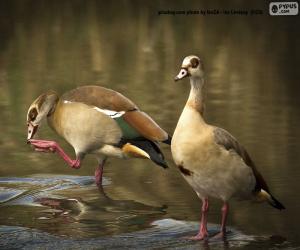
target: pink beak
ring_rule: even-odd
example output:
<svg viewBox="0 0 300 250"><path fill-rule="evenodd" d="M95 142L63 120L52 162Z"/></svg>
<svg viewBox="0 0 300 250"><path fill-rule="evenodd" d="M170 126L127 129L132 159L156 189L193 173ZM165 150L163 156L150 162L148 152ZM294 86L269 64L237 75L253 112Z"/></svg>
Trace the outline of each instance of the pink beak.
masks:
<svg viewBox="0 0 300 250"><path fill-rule="evenodd" d="M28 140L32 139L36 132L38 128L38 125L35 125L35 126L29 122L28 125L27 141L30 141Z"/></svg>

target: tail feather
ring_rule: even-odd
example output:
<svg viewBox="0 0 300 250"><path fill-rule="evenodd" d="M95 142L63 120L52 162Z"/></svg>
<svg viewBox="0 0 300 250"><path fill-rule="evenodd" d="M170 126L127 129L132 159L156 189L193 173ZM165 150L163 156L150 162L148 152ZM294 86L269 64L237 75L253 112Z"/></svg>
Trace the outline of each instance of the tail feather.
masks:
<svg viewBox="0 0 300 250"><path fill-rule="evenodd" d="M263 189L261 189L257 194L257 200L260 201L266 201L272 206L277 209L281 210L285 209L284 205L281 203L274 197L269 193Z"/></svg>
<svg viewBox="0 0 300 250"><path fill-rule="evenodd" d="M172 138L169 134L168 137L166 140L162 141L162 142L166 144L171 145L171 142Z"/></svg>
<svg viewBox="0 0 300 250"><path fill-rule="evenodd" d="M137 147L147 153L152 161L158 165L164 168L168 168L168 166L165 160L165 158L159 147L155 142L145 139L138 139L136 140L127 140L129 143Z"/></svg>
<svg viewBox="0 0 300 250"><path fill-rule="evenodd" d="M285 209L284 205L277 200L276 198L271 195L270 194L271 198L269 201L268 201L271 206L273 206L273 207L278 209L281 210Z"/></svg>

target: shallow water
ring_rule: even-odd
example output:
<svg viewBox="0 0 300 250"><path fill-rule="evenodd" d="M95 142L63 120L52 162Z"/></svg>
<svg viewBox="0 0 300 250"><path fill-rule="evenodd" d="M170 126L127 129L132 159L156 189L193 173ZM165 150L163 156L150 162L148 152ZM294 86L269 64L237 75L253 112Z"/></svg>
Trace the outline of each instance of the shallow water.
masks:
<svg viewBox="0 0 300 250"><path fill-rule="evenodd" d="M167 210L167 206L158 207L146 205L132 200L114 200L108 197L103 191L96 188L92 176L47 176L34 176L26 178L0 178L1 188L0 205L1 211L0 220L3 224L0 228L0 247L20 248L29 249L42 247L49 249L54 247L63 248L69 248L80 247L85 249L104 248L122 248L127 247L137 249L145 248L182 249L188 248L193 249L214 247L218 249L241 247L248 249L259 246L270 247L276 246L281 247L292 247L291 243L281 236L261 235L247 235L233 227L229 227L226 240L215 239L211 238L209 242L196 243L187 238L196 233L198 228L198 222L170 219ZM212 237L218 232L219 226L215 224L208 224L209 233ZM104 187L111 185L110 181L104 178Z"/></svg>
<svg viewBox="0 0 300 250"><path fill-rule="evenodd" d="M0 186L0 247L5 248L121 248L126 248L207 249L295 249L300 247L299 226L300 195L299 191L300 161L299 129L300 123L299 46L299 17L270 17L267 13L268 6L262 5L261 1L252 1L250 6L234 1L212 1L208 4L190 1L188 6L180 3L152 1L142 5L137 2L122 1L116 5L99 1L66 1L62 3L53 1L1 1L0 6ZM173 164L168 146L161 146L171 167L166 171L145 160L130 160L110 159L105 168L104 190L100 190L94 185L93 176L96 160L88 156L79 170L70 169L57 155L36 153L26 143L26 113L29 105L39 94L49 89L53 89L60 93L80 85L93 83L118 90L130 98L171 134L188 95L189 85L187 80L174 84L173 79L179 69L182 58L189 54L199 54L205 64L207 84L206 109L206 120L210 123L227 129L238 138L247 149L275 195L288 209L280 212L264 204L232 201L228 223L230 231L226 241L192 242L185 237L196 234L201 203ZM254 8L263 9L265 14L256 16L157 16L157 10L174 9L220 8ZM213 235L219 227L221 202L212 200L209 217L209 230ZM52 139L60 142L70 155L74 155L73 150L44 124L38 134L38 138Z"/></svg>

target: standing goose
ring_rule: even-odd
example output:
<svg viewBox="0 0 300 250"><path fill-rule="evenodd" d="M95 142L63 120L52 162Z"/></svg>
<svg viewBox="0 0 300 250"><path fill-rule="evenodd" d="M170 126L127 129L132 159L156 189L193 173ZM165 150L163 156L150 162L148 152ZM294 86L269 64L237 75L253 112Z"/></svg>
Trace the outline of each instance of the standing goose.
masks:
<svg viewBox="0 0 300 250"><path fill-rule="evenodd" d="M36 151L49 152L56 152L73 168L80 168L81 162L86 154L94 154L97 158L99 164L95 172L96 182L98 186L102 186L102 181L103 167L108 156L124 158L132 157L141 158L147 158L165 169L167 166L163 155L156 142L162 142L170 144L171 139L169 135L162 129L145 113L139 110L137 106L130 100L116 91L98 86L83 86L72 90L59 97L55 92L49 91L41 95L30 105L27 115L28 134L27 139L28 143L34 146ZM49 126L68 142L75 149L76 159L72 160L56 142L52 141L40 140L32 139L41 123L44 118L47 118Z"/></svg>
<svg viewBox="0 0 300 250"><path fill-rule="evenodd" d="M241 199L254 199L260 201L266 201L272 206L278 209L284 209L283 205L273 197L267 185L262 176L256 168L254 163L249 156L247 152L232 135L225 130L217 127L212 126L206 123L203 117L204 106L203 97L204 74L202 61L196 56L187 56L183 61L179 74L175 77L175 81L188 77L190 78L191 90L186 104L180 117L172 139L171 148L174 160L186 181L190 184L202 201L202 212L199 233L191 239L201 240L208 237L207 226L207 214L209 205L208 198L212 197L223 200L221 229L217 237L224 237L226 232L226 221L229 207L228 200L233 197Z"/></svg>

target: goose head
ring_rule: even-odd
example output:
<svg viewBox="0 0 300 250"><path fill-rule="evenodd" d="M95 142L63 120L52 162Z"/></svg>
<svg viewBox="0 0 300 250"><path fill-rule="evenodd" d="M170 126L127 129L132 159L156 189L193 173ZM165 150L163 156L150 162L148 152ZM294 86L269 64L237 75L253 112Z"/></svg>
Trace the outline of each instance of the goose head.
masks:
<svg viewBox="0 0 300 250"><path fill-rule="evenodd" d="M194 55L190 55L190 56L185 57L182 63L180 72L179 73L175 78L174 80L177 81L182 79L186 77L194 78L198 78L200 79L204 77L204 73L203 64L200 58Z"/></svg>
<svg viewBox="0 0 300 250"><path fill-rule="evenodd" d="M27 113L27 128L28 126L27 135L27 140L28 140L32 139L42 121L54 111L56 104L59 98L57 94L53 91L49 91L39 96L30 106Z"/></svg>

